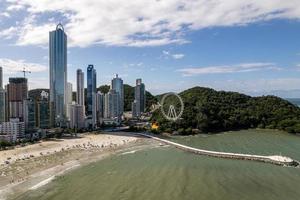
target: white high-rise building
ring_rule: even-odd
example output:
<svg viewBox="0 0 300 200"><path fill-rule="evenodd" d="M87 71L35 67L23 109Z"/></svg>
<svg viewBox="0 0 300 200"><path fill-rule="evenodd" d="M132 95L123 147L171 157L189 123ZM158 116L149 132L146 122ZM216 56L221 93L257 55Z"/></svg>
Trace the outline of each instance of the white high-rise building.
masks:
<svg viewBox="0 0 300 200"><path fill-rule="evenodd" d="M18 118L14 118L16 119L10 119L10 122L5 122L0 125L0 139L3 139L10 142L15 142L20 139L23 139L25 135L25 124L24 122L20 122Z"/></svg>
<svg viewBox="0 0 300 200"><path fill-rule="evenodd" d="M112 119L119 118L119 95L116 91L111 89L106 95L105 93L104 104L104 118L108 119Z"/></svg>
<svg viewBox="0 0 300 200"><path fill-rule="evenodd" d="M78 69L77 72L77 86L76 101L78 105L83 105L83 106L85 105L84 96L84 72L80 69Z"/></svg>
<svg viewBox="0 0 300 200"><path fill-rule="evenodd" d="M119 98L118 107L118 114L119 116L117 117L121 117L123 115L124 109L124 91L123 80L117 76L119 75L117 74L116 73L116 77L112 79L111 84L111 89L115 91L119 97L118 100Z"/></svg>
<svg viewBox="0 0 300 200"><path fill-rule="evenodd" d="M85 117L84 110L84 106L82 105L76 104L74 103L70 105L70 128L78 128L76 129L84 128L84 115Z"/></svg>
<svg viewBox="0 0 300 200"><path fill-rule="evenodd" d="M143 112L145 112L146 102L146 93L145 86L142 82L142 79L138 79L136 80L135 93L135 99L134 104L135 108L132 108L132 113L133 117L140 117Z"/></svg>

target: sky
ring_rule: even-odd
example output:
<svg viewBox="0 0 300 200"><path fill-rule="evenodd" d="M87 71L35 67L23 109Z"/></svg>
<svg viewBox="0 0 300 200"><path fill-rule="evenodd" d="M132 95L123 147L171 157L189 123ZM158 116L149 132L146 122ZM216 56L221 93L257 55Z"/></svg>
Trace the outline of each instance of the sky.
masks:
<svg viewBox="0 0 300 200"><path fill-rule="evenodd" d="M5 85L10 77L24 76L21 71L25 67L32 72L27 75L30 89L49 87L49 54L48 49L49 31L55 30L57 24L61 21L68 36L68 81L72 83L75 90L76 78L76 70L80 68L86 72L87 64L94 64L97 71L97 85L109 84L114 74L119 74L126 84L135 85L135 78L142 78L148 90L154 94L158 94L172 91L178 92L194 86L210 87L218 90L235 91L252 95L271 94L282 90L291 91L300 91L300 0L249 0L245 1L235 0L114 0L0 0L0 64L3 68Z"/></svg>

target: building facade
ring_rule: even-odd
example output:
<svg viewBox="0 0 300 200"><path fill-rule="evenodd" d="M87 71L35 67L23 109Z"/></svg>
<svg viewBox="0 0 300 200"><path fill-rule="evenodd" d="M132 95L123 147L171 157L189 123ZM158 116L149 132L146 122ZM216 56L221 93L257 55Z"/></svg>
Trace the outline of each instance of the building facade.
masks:
<svg viewBox="0 0 300 200"><path fill-rule="evenodd" d="M85 121L84 116L84 106L82 105L76 104L72 104L70 107L70 128L79 129L84 128Z"/></svg>
<svg viewBox="0 0 300 200"><path fill-rule="evenodd" d="M96 115L97 119L97 125L98 127L102 125L103 121L104 113L104 95L99 91L98 93L97 91L96 100L96 108L97 114L96 112L97 117Z"/></svg>
<svg viewBox="0 0 300 200"><path fill-rule="evenodd" d="M142 79L138 79L136 80L135 93L135 105L136 107L134 111L136 111L131 113L136 114L132 116L134 117L140 117L142 113L146 112L145 111L146 103L146 92L144 83L142 83Z"/></svg>
<svg viewBox="0 0 300 200"><path fill-rule="evenodd" d="M87 72L87 112L86 110L87 119L89 122L89 126L91 126L94 128L96 124L96 89L97 91L96 84L96 70L95 70L93 65L88 65Z"/></svg>
<svg viewBox="0 0 300 200"><path fill-rule="evenodd" d="M84 72L80 69L78 69L77 72L77 86L76 101L78 105L83 105L83 106L85 105L84 90Z"/></svg>
<svg viewBox="0 0 300 200"><path fill-rule="evenodd" d="M109 119L113 119L118 118L119 120L119 94L114 90L110 89L110 91L109 92L105 94L104 103L104 118Z"/></svg>
<svg viewBox="0 0 300 200"><path fill-rule="evenodd" d="M119 104L118 111L119 116L120 118L123 114L124 110L124 91L123 80L117 76L119 75L117 74L116 73L116 77L112 79L111 84L111 89L115 91L118 95L119 97L118 100L119 98L118 106Z"/></svg>
<svg viewBox="0 0 300 200"><path fill-rule="evenodd" d="M9 78L9 83L7 86L7 91L8 111L8 118L18 118L21 122L24 121L23 110L23 101L27 99L28 97L28 90L27 79L25 78Z"/></svg>
<svg viewBox="0 0 300 200"><path fill-rule="evenodd" d="M20 122L18 118L14 119L10 119L10 120L11 121L2 123L0 127L0 138L10 142L15 142L24 138L25 136L25 124L24 122Z"/></svg>
<svg viewBox="0 0 300 200"><path fill-rule="evenodd" d="M35 131L33 130L37 127L36 120L36 101L35 101L32 99L26 99L28 100L24 100L23 113L24 113L25 131L28 132Z"/></svg>
<svg viewBox="0 0 300 200"><path fill-rule="evenodd" d="M6 92L3 87L3 74L2 67L0 67L0 123L6 121L6 109L5 100Z"/></svg>
<svg viewBox="0 0 300 200"><path fill-rule="evenodd" d="M65 120L66 112L66 98L67 76L67 36L62 25L58 23L56 30L49 32L49 51L50 85L50 106L51 126L63 126Z"/></svg>
<svg viewBox="0 0 300 200"><path fill-rule="evenodd" d="M70 113L69 110L70 110L69 108L72 103L73 91L72 84L69 82L67 82L66 93L66 116L69 121L70 117Z"/></svg>
<svg viewBox="0 0 300 200"><path fill-rule="evenodd" d="M40 101L37 102L36 122L38 128L42 129L46 129L50 128L50 111L49 104L48 93L42 90L41 97Z"/></svg>

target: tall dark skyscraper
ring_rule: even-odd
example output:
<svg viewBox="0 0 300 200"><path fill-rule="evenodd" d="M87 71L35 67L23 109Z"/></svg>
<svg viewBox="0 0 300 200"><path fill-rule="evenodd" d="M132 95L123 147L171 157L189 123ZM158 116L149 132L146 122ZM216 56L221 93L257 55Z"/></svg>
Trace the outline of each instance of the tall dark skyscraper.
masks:
<svg viewBox="0 0 300 200"><path fill-rule="evenodd" d="M96 122L96 70L95 70L93 65L88 65L87 72L87 109L86 114L88 118L92 120L92 125L94 126Z"/></svg>
<svg viewBox="0 0 300 200"><path fill-rule="evenodd" d="M61 126L65 119L66 113L66 98L67 76L67 35L65 34L63 26L61 24L57 24L56 30L49 32L49 49L50 83L50 106L51 126Z"/></svg>

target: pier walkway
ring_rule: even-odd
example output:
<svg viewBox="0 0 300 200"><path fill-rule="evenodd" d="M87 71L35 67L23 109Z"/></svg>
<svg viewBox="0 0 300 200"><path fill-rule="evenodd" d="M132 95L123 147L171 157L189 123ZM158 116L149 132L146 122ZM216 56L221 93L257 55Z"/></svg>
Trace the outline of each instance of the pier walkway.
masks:
<svg viewBox="0 0 300 200"><path fill-rule="evenodd" d="M213 157L228 158L232 159L249 160L257 161L279 165L286 166L299 166L299 162L288 157L276 155L269 156L255 155L248 154L232 153L213 151L205 150L191 147L160 138L150 135L142 133L135 133L138 135L153 139L161 142L167 144L174 146L185 151L190 152L197 154L209 156Z"/></svg>

